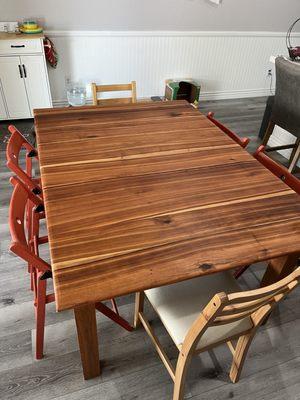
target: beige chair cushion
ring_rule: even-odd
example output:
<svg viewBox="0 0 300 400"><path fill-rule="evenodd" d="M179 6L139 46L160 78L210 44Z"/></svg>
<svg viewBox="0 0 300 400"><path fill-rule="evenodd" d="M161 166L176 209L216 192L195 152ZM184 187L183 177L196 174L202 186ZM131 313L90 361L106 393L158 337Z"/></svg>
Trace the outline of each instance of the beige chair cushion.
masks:
<svg viewBox="0 0 300 400"><path fill-rule="evenodd" d="M241 291L240 287L230 272L222 272L189 280L166 286L156 288L145 291L146 296L159 316L164 325L177 347L180 348L188 331L202 310L216 293L224 292L228 294ZM201 349L243 332L253 327L250 316L239 321L233 322L215 327L208 328L198 343L197 350Z"/></svg>

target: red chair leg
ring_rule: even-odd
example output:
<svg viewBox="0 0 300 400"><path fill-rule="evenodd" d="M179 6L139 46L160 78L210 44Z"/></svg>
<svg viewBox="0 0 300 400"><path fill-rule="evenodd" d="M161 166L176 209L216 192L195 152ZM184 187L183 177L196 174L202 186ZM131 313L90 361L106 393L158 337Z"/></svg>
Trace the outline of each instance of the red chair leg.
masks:
<svg viewBox="0 0 300 400"><path fill-rule="evenodd" d="M30 265L29 263L28 265L28 270L30 274L30 287L31 291L34 291L34 276L33 269Z"/></svg>
<svg viewBox="0 0 300 400"><path fill-rule="evenodd" d="M101 302L99 302L95 304L95 308L100 312L122 327L126 330L129 331L133 331L133 327L124 319L119 315L112 310L104 304Z"/></svg>
<svg viewBox="0 0 300 400"><path fill-rule="evenodd" d="M29 199L26 206L26 222L27 228L28 242L31 249L32 251L33 249L33 219L32 221L33 215L33 211L34 205ZM34 291L33 282L33 272L34 268L29 264L28 265L28 271L30 274L30 287L31 291Z"/></svg>
<svg viewBox="0 0 300 400"><path fill-rule="evenodd" d="M241 267L236 270L235 270L234 274L234 278L237 279L251 266L249 265Z"/></svg>
<svg viewBox="0 0 300 400"><path fill-rule="evenodd" d="M38 278L37 283L37 294L35 308L36 306L36 359L43 359L44 337L45 319L46 297L46 289L47 281L42 279Z"/></svg>
<svg viewBox="0 0 300 400"><path fill-rule="evenodd" d="M28 200L26 207L26 225L28 238L28 242L30 241L31 237L31 222L30 224L31 219L31 215L30 204ZM28 264L28 271L31 275L31 271L32 269L29 263ZM32 286L31 285L31 290L33 290Z"/></svg>

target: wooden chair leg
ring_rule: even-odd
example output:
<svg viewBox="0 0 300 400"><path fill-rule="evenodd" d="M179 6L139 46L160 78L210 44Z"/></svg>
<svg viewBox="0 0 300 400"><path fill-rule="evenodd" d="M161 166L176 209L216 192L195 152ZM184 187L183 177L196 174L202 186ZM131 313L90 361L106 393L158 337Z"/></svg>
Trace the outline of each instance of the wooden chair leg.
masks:
<svg viewBox="0 0 300 400"><path fill-rule="evenodd" d="M145 298L144 292L140 292L136 293L135 307L134 318L134 327L135 329L139 327L141 324L139 317L139 313L142 312L143 312L144 304L144 296Z"/></svg>
<svg viewBox="0 0 300 400"><path fill-rule="evenodd" d="M289 165L291 163L294 157L295 153L297 150L300 142L300 138L297 138L293 146L292 151L290 155L289 161Z"/></svg>
<svg viewBox="0 0 300 400"><path fill-rule="evenodd" d="M184 398L184 393L186 376L188 367L191 360L192 355L191 354L187 356L181 352L180 351L179 355L176 368L174 385L173 400L183 400Z"/></svg>
<svg viewBox="0 0 300 400"><path fill-rule="evenodd" d="M253 334L252 332L250 333L240 337L237 343L233 358L233 360L229 376L230 376L231 381L234 383L238 382L247 354L249 348L253 338Z"/></svg>
<svg viewBox="0 0 300 400"><path fill-rule="evenodd" d="M45 319L46 297L46 289L47 281L39 279L37 281L37 289L36 306L35 304L36 310L36 359L40 359L43 358L44 338Z"/></svg>
<svg viewBox="0 0 300 400"><path fill-rule="evenodd" d="M119 315L118 307L117 306L116 301L113 297L111 300L112 307L114 312L118 315Z"/></svg>
<svg viewBox="0 0 300 400"><path fill-rule="evenodd" d="M289 172L293 172L294 168L296 165L299 159L300 153L300 139L297 139L289 161L289 166L288 168Z"/></svg>
<svg viewBox="0 0 300 400"><path fill-rule="evenodd" d="M262 141L262 145L266 146L269 140L269 139L273 132L275 125L273 121L269 121L269 123L267 129L265 133Z"/></svg>

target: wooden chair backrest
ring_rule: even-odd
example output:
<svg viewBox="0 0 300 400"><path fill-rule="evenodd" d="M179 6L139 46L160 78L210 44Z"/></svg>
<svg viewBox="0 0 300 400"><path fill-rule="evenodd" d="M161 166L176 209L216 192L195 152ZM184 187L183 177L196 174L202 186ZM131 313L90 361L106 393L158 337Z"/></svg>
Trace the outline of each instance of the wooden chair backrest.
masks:
<svg viewBox="0 0 300 400"><path fill-rule="evenodd" d="M30 192L23 183L14 178L10 181L14 184L14 189L11 198L9 210L9 223L11 238L10 250L27 262L31 264L40 271L47 271L51 270L51 266L35 254L28 242L25 231L25 214Z"/></svg>
<svg viewBox="0 0 300 400"><path fill-rule="evenodd" d="M207 114L207 118L223 131L226 134L238 144L242 147L245 148L248 144L250 141L250 139L248 138L241 138L235 133L222 124L217 120L214 118L214 114L213 112L210 112Z"/></svg>
<svg viewBox="0 0 300 400"><path fill-rule="evenodd" d="M136 103L136 82L132 81L131 83L127 84L123 84L101 85L96 85L96 83L91 83L93 98L93 105L106 105L125 104ZM117 98L102 99L98 99L97 94L105 92L111 92L114 91L131 91L131 97Z"/></svg>
<svg viewBox="0 0 300 400"><path fill-rule="evenodd" d="M7 128L11 134L6 149L7 167L18 176L20 180L28 186L32 190L37 193L41 193L41 188L33 181L32 176L32 158L38 159L38 154L36 150L26 139L18 130L15 126L11 125ZM23 148L26 152L26 165L25 170L21 167L20 162L20 153Z"/></svg>
<svg viewBox="0 0 300 400"><path fill-rule="evenodd" d="M290 274L290 275L274 284L259 289L243 292L228 294L227 299L222 301L223 305L216 314L213 321L213 325L217 325L236 321L246 317L250 316L255 323L253 316L264 307L270 309L281 300L292 290L296 287L300 279L300 267Z"/></svg>
<svg viewBox="0 0 300 400"><path fill-rule="evenodd" d="M204 309L190 329L185 339L183 346L186 346L188 352L196 348L197 344L201 337L209 327L217 326L234 322L245 318L250 317L253 323L253 329L260 325L264 318L276 305L280 301L298 285L300 278L300 266L294 272L276 283L259 289L248 291L229 294L221 293L216 294Z"/></svg>
<svg viewBox="0 0 300 400"><path fill-rule="evenodd" d="M279 178L287 185L293 189L296 193L300 194L300 180L297 178L283 166L277 163L266 154L265 153L265 146L261 145L257 149L253 155L257 160Z"/></svg>

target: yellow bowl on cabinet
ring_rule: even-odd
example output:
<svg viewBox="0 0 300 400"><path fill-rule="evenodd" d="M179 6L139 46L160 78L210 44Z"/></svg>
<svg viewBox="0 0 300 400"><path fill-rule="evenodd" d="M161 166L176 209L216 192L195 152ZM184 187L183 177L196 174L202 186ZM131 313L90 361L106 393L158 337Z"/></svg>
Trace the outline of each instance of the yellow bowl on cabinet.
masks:
<svg viewBox="0 0 300 400"><path fill-rule="evenodd" d="M38 28L38 26L36 22L34 21L26 21L28 22L24 22L22 27L24 31L25 30L34 30Z"/></svg>

